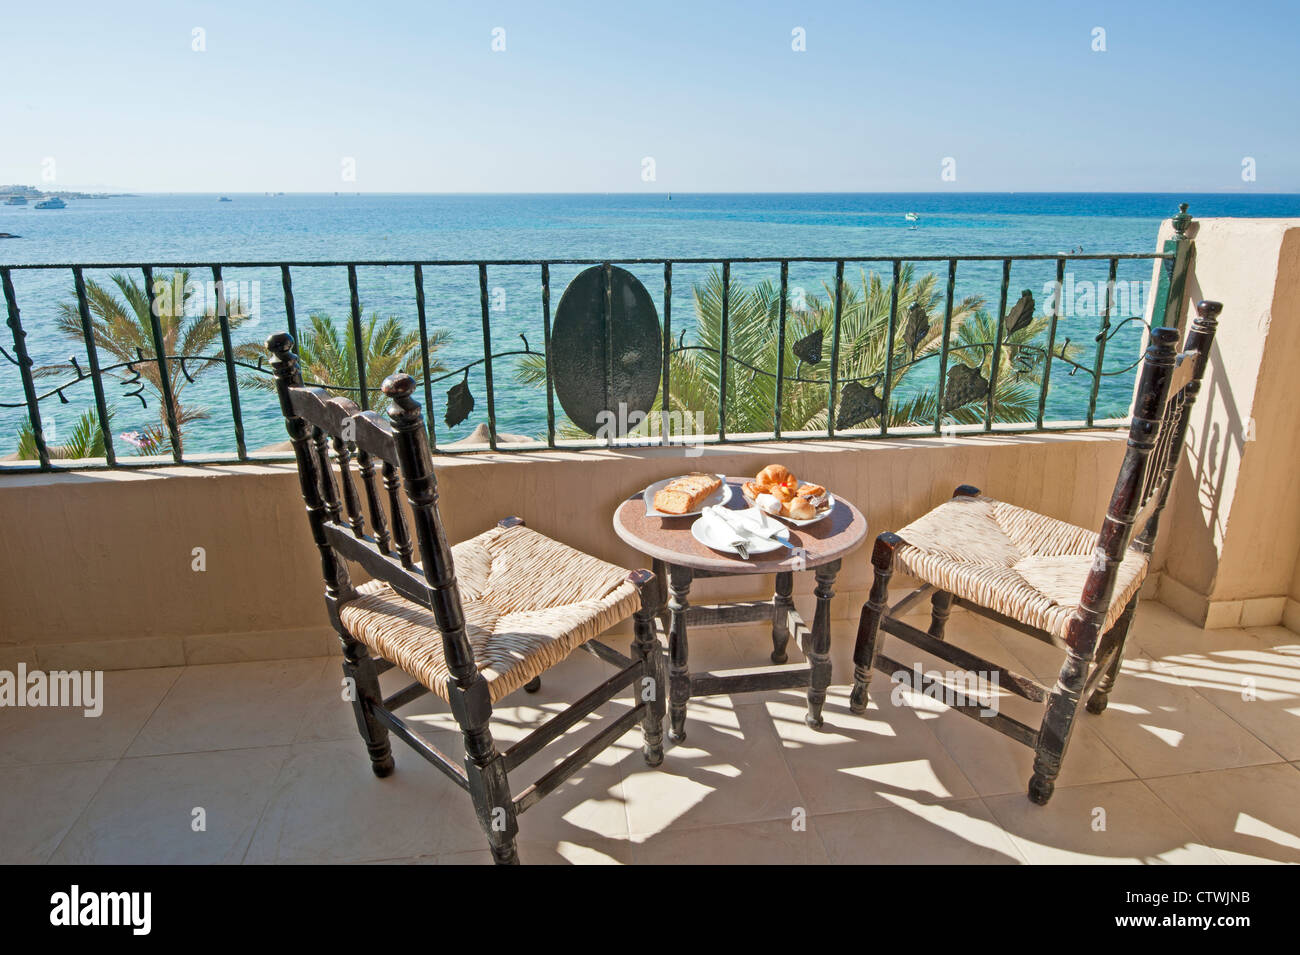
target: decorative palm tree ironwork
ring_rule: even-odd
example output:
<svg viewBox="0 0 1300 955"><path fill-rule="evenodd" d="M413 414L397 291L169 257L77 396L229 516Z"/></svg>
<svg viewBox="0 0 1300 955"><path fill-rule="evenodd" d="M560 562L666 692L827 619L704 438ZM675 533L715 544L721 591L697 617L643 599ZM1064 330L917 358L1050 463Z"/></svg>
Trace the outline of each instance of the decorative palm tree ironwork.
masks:
<svg viewBox="0 0 1300 955"><path fill-rule="evenodd" d="M383 401L381 383L392 374L419 367L421 342L419 331L403 329L400 319L393 315L384 316L374 313L360 322L360 350L352 322L344 322L342 333L328 313L312 313L296 344L299 362L305 382L320 386L331 394L345 396L357 400L360 390L357 355L362 354L369 407L379 407ZM433 356L450 340L446 331L430 332L427 340L430 357L429 374L447 371ZM273 391L276 387L273 379L261 376L246 376L245 383L259 389Z"/></svg>
<svg viewBox="0 0 1300 955"><path fill-rule="evenodd" d="M153 341L150 296L143 284L125 273L113 273L107 285L87 279L85 287L95 348L118 359L117 363L100 368L102 373L118 379L128 389L127 396L139 398L144 408L150 407L145 392L153 393L158 418L134 433L131 443L147 453L163 453L171 450L163 383ZM188 386L226 358L220 354L203 354L221 340L221 321L216 308L208 307L196 315L192 300L196 291L187 271L179 268L168 278L155 279L152 298L161 330L178 444L183 442L185 425L210 417L208 409L182 402L181 398ZM65 338L85 345L85 335L77 302L60 302L55 317L55 329ZM73 383L88 377L74 356L71 360L34 369L35 378L73 373L77 376ZM251 318L237 298L226 302L226 317L232 333ZM253 342L232 345L233 359L254 363L261 360L261 348Z"/></svg>

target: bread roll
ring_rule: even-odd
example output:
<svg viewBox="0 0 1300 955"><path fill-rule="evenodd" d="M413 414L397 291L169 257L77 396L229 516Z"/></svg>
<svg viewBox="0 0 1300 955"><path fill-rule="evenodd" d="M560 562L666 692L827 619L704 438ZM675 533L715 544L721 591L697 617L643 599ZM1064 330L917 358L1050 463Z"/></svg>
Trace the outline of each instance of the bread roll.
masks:
<svg viewBox="0 0 1300 955"><path fill-rule="evenodd" d="M816 517L816 510L810 502L805 498L796 496L784 508L787 512L786 516L798 520L808 520Z"/></svg>

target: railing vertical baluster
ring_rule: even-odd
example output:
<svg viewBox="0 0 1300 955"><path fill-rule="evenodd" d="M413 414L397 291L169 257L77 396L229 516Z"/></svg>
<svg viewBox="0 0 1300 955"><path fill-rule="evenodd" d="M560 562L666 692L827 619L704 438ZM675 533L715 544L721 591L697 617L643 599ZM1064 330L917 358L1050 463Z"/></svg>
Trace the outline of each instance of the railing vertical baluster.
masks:
<svg viewBox="0 0 1300 955"><path fill-rule="evenodd" d="M1004 258L1003 262L998 315L993 354L990 368L988 394L986 402L985 431L991 431L995 410L995 397L1000 367L1001 356L1012 260Z"/></svg>
<svg viewBox="0 0 1300 955"><path fill-rule="evenodd" d="M660 441L661 445L667 445L671 436L671 413L670 366L672 354L671 302L672 292L672 261L665 261L664 266L663 354L662 360L661 407L661 430ZM685 435L683 425L683 440Z"/></svg>
<svg viewBox="0 0 1300 955"><path fill-rule="evenodd" d="M238 459L243 462L248 459L246 447L241 405L238 390L238 382L234 360L234 351L229 322L221 265L213 265L211 269L216 291L216 306L226 367L226 374L234 426Z"/></svg>
<svg viewBox="0 0 1300 955"><path fill-rule="evenodd" d="M359 403L362 410L369 410L369 403L366 362L368 342L364 341L358 287L356 265L347 266L349 288L351 325L354 339L354 350L360 398Z"/></svg>
<svg viewBox="0 0 1300 955"><path fill-rule="evenodd" d="M839 259L836 264L832 344L829 380L827 435L832 438L835 432L836 392L838 385L839 357L842 314L843 280L844 261Z"/></svg>
<svg viewBox="0 0 1300 955"><path fill-rule="evenodd" d="M901 279L901 260L893 259L889 318L887 332L887 346L885 360L885 369L881 395L882 408L880 420L880 436L887 436L890 417L893 367L899 298L899 287Z"/></svg>
<svg viewBox="0 0 1300 955"><path fill-rule="evenodd" d="M555 422L551 332L550 278L549 263L543 262L541 268L544 346L545 378L547 414L547 447L555 448Z"/></svg>
<svg viewBox="0 0 1300 955"><path fill-rule="evenodd" d="M774 437L780 440L782 427L782 413L784 366L784 354L786 345L787 300L788 294L788 260L782 260L780 267L780 297L775 390L774 403Z"/></svg>
<svg viewBox="0 0 1300 955"><path fill-rule="evenodd" d="M1044 362L1044 367L1035 426L1042 430L1044 419L1045 407L1050 384L1051 366L1062 299L1066 258L1061 256L1057 261L1056 285L1053 297L1052 313L1050 317L1048 342Z"/></svg>
<svg viewBox="0 0 1300 955"><path fill-rule="evenodd" d="M730 260L723 260L722 265L722 293L719 353L718 424L718 437L720 442L726 442L727 361L729 330Z"/></svg>
<svg viewBox="0 0 1300 955"><path fill-rule="evenodd" d="M421 357L423 376L423 389L425 404L425 411L424 415L431 451L437 451L436 426L436 417L433 411L433 402L431 376L431 364L428 341L425 297L422 266L418 263L414 267L414 281L416 298L418 327L421 343Z"/></svg>
<svg viewBox="0 0 1300 955"><path fill-rule="evenodd" d="M110 467L116 466L116 458L107 403L98 359L97 346L94 339L94 332L82 268L78 266L73 268L74 282L83 337L85 342L97 412L104 441L106 465Z"/></svg>
<svg viewBox="0 0 1300 955"><path fill-rule="evenodd" d="M497 451L497 435L495 411L489 300L486 263L480 263L478 267L483 345L484 349L484 368L490 450Z"/></svg>
<svg viewBox="0 0 1300 955"><path fill-rule="evenodd" d="M296 321L296 315L291 273L289 265L281 265L282 286L288 330L290 335L294 340L296 353L298 335Z"/></svg>
<svg viewBox="0 0 1300 955"><path fill-rule="evenodd" d="M155 298L152 266L142 266L148 304L152 339L159 373L159 384L164 406L164 415L172 450L172 458L177 465L183 463L180 431L176 414L176 405L165 350L165 341L158 312L158 304ZM174 286L171 291L173 301L171 308L184 308L183 289L178 297Z"/></svg>
<svg viewBox="0 0 1300 955"><path fill-rule="evenodd" d="M1087 426L1092 427L1094 422L1104 358L1110 326L1110 321L1116 285L1118 259L1111 257L1109 264L1101 327L1097 340L1096 356L1087 415Z"/></svg>
<svg viewBox="0 0 1300 955"><path fill-rule="evenodd" d="M33 363L27 351L25 340L26 334L21 325L20 313L9 269L0 269L0 279L7 305L9 325L12 333L16 357L24 392L31 427L41 469L48 471L51 467L31 368Z"/></svg>
<svg viewBox="0 0 1300 955"><path fill-rule="evenodd" d="M940 356L938 384L936 392L937 404L934 430L935 434L941 434L943 425L947 367L949 354L949 346L954 304L955 279L957 260L951 257L948 261L948 271L945 309Z"/></svg>

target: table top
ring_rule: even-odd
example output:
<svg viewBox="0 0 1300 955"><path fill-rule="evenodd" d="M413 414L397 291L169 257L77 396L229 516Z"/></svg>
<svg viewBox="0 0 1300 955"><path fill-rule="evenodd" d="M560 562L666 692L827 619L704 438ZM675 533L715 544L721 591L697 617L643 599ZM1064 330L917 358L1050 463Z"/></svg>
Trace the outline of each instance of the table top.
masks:
<svg viewBox="0 0 1300 955"><path fill-rule="evenodd" d="M802 527L787 525L790 543L802 549L802 554L783 548L745 560L708 548L693 537L690 529L697 516L663 517L646 515L642 492L638 491L616 509L613 520L614 529L620 538L639 552L674 565L721 574L765 574L813 568L843 557L859 547L867 533L867 522L857 508L837 495L831 514L816 523ZM741 484L750 478L726 477L733 493L727 508L743 511L749 507L741 491Z"/></svg>

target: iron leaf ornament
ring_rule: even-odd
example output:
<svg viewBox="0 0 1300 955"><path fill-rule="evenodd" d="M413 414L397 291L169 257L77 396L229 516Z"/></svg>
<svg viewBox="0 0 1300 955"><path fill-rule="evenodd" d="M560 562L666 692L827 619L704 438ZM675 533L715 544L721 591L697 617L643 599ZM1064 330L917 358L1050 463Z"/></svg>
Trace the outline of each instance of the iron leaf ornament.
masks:
<svg viewBox="0 0 1300 955"><path fill-rule="evenodd" d="M448 428L454 428L468 417L474 407L474 399L468 384L468 369L466 369L464 379L450 388L447 393L447 407L444 420Z"/></svg>
<svg viewBox="0 0 1300 955"><path fill-rule="evenodd" d="M924 307L919 303L915 303L908 309L904 332L904 341L912 353L913 360L915 360L918 348L930 329L930 322Z"/></svg>
<svg viewBox="0 0 1300 955"><path fill-rule="evenodd" d="M1035 308L1035 301L1030 290L1025 289L1005 319L1005 325L1008 336L1029 326L1032 322Z"/></svg>
<svg viewBox="0 0 1300 955"><path fill-rule="evenodd" d="M879 417L883 411L883 402L873 389L869 389L858 382L854 381L846 384L842 390L836 417L836 429L850 428L868 419Z"/></svg>
<svg viewBox="0 0 1300 955"><path fill-rule="evenodd" d="M979 369L958 363L949 369L944 394L944 410L948 411L966 404L985 398L989 391L989 383L980 373Z"/></svg>
<svg viewBox="0 0 1300 955"><path fill-rule="evenodd" d="M810 365L815 365L821 362L823 355L823 345L824 333L822 329L817 330L793 344L792 351L797 358Z"/></svg>

